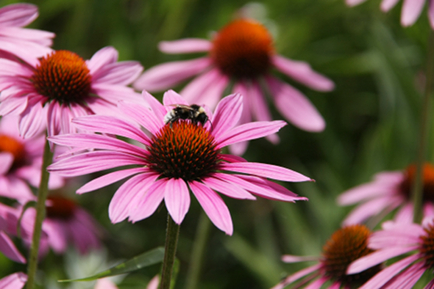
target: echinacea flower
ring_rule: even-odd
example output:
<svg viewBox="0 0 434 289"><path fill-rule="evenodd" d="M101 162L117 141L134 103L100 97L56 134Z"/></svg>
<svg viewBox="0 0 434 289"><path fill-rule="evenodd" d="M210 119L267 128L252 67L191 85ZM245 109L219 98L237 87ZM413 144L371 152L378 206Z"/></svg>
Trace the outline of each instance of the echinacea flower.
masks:
<svg viewBox="0 0 434 289"><path fill-rule="evenodd" d="M7 116L0 119L0 196L2 196L18 200L21 203L36 199L28 185L29 184L35 187L39 187L41 176L42 157L45 140L44 135L40 134L34 137L25 139L20 137L17 124L19 118L15 116ZM49 189L55 189L63 186L63 177L57 176L52 176L49 180Z"/></svg>
<svg viewBox="0 0 434 289"><path fill-rule="evenodd" d="M429 21L432 28L434 29L434 0L404 0L403 2L401 16L401 25L405 27L413 25L416 21L420 15L424 7L425 2L428 2L428 9L427 9ZM400 0L382 0L380 8L383 12L387 12L393 8ZM354 6L366 1L367 0L346 0L346 4L350 6Z"/></svg>
<svg viewBox="0 0 434 289"><path fill-rule="evenodd" d="M86 254L92 249L96 249L100 247L100 239L102 235L102 229L93 217L85 210L72 200L59 195L55 195L47 197L46 216L42 225L42 230L48 236L45 240L41 242L40 255L45 255L51 247L55 253L59 254L64 253L67 249L69 244L73 244L78 250L79 254ZM36 212L33 208L28 208L24 214L24 218L34 219Z"/></svg>
<svg viewBox="0 0 434 289"><path fill-rule="evenodd" d="M377 274L359 289L384 288L392 288L411 289L421 277L426 270L431 272L434 268L434 250L433 246L434 238L434 223L432 217L423 219L422 227L420 224L395 222L390 221L383 223L383 231L373 232L368 241L368 247L376 251L352 263L348 269L348 274L356 274L361 271L368 269L388 260L406 254L401 260L395 262L387 267ZM433 278L424 288L433 288L434 284Z"/></svg>
<svg viewBox="0 0 434 289"><path fill-rule="evenodd" d="M383 172L376 174L373 181L356 187L346 191L338 197L338 204L343 205L359 204L347 217L343 224L351 224L363 222L372 217L383 217L388 213L398 208L400 208L395 217L395 221L411 223L413 219L413 205L411 199L411 192L414 182L416 169L415 165L410 165L404 172ZM424 216L434 215L434 166L429 163L425 163L423 169L423 198L422 196Z"/></svg>
<svg viewBox="0 0 434 289"><path fill-rule="evenodd" d="M35 5L24 3L20 3L16 4L13 4L0 8L0 57L5 57L10 59L14 58L10 56L17 56L31 65L36 65L38 62L38 58L43 56L53 51L49 47L52 43L51 37L52 39L54 37L54 33L33 29L21 28L31 23L38 15L38 9Z"/></svg>
<svg viewBox="0 0 434 289"><path fill-rule="evenodd" d="M130 221L135 222L146 218L153 214L163 199L170 215L178 225L182 222L190 206L190 197L189 190L193 193L211 220L218 228L230 235L234 232L229 210L217 192L238 199L255 199L254 194L265 198L290 202L307 199L299 197L282 186L266 179L295 182L312 180L301 174L279 166L248 162L242 158L221 153L221 148L235 143L263 137L276 132L286 124L282 121L258 122L236 125L242 113L243 103L242 95L229 96L220 101L214 114L207 112L210 121L203 126L187 119L165 124L165 116L177 105L189 105L181 96L171 90L164 94L164 106L148 93L142 93L150 108L131 103L119 102L119 113L131 118L132 121L108 116L90 116L74 119L73 123L77 128L102 134L78 134L60 135L48 138L53 143L74 148L72 155L63 154L49 168L49 172L72 176L76 176L119 167L125 167L121 170L109 173L89 182L78 190L80 194L98 189L125 178L130 177L116 192L109 206L109 215L112 222L117 223L128 217ZM138 145L128 143L113 136L113 134L136 141ZM151 136L143 132L139 126L145 128Z"/></svg>
<svg viewBox="0 0 434 289"><path fill-rule="evenodd" d="M0 88L2 92L0 96L0 115L16 114L20 116L19 125L21 136L29 137L37 133L40 126L46 126L49 136L61 133L70 133L75 132L75 128L69 124L72 117L100 113L114 113L117 101L122 99L132 101L141 97L131 88L126 86L133 82L142 71L142 67L138 62L132 61L117 62L118 54L113 47L105 47L97 52L91 59L86 61L73 52L62 50L46 55L39 60L37 64L30 66L5 59L0 59Z"/></svg>
<svg viewBox="0 0 434 289"><path fill-rule="evenodd" d="M201 39L185 39L160 43L159 49L166 53L181 53L208 52L209 56L192 60L172 62L159 65L146 71L133 85L138 89L144 89L151 92L164 90L193 76L199 75L182 90L180 94L189 102L214 108L230 81L234 80L233 92L242 94L244 98L244 109L239 123L247 123L254 119L261 121L268 121L272 119L270 112L267 107L266 94L269 92L277 108L284 117L301 129L314 132L322 131L325 127L325 122L311 102L299 91L292 86L271 75L271 70L274 68L303 84L318 91L331 91L334 87L334 83L311 69L310 65L305 62L290 60L276 53L273 44L273 40L267 29L260 23L250 19L239 19L230 23L217 32L212 41ZM245 150L245 146L239 146L235 150L239 155ZM271 135L267 138L273 142L279 141L276 135Z"/></svg>
<svg viewBox="0 0 434 289"><path fill-rule="evenodd" d="M14 273L5 277L3 277L0 281L0 288L5 289L22 289L27 281L27 275L21 272L17 272L19 273Z"/></svg>
<svg viewBox="0 0 434 289"><path fill-rule="evenodd" d="M290 284L294 284L295 288L299 288L303 285L310 283L304 288L315 289L321 289L322 285L328 282L333 284L325 288L344 288L348 289L353 288L357 288L368 280L373 276L380 271L381 264L364 271L362 269L359 273L350 275L345 272L351 263L359 258L367 255L374 251L367 247L369 237L371 233L367 227L363 225L358 224L344 227L334 232L323 248L323 252L322 257L317 258L311 257L303 257L288 255L284 255L281 259L285 262L292 263L296 262L318 260L318 263L314 265L301 270L287 277L272 289L282 289Z"/></svg>

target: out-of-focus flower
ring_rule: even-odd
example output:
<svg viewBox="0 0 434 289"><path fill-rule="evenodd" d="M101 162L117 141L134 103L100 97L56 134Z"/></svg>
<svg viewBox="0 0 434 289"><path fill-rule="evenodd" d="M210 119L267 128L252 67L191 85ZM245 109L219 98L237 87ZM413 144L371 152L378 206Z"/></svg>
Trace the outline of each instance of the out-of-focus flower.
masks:
<svg viewBox="0 0 434 289"><path fill-rule="evenodd" d="M65 154L49 167L49 172L72 176L82 175L113 168L130 166L119 171L109 173L90 182L79 189L76 193L83 193L95 190L125 178L130 177L116 192L109 206L109 215L114 224L127 218L134 222L147 218L154 213L163 199L172 218L178 225L182 222L190 206L190 197L189 190L191 190L211 220L218 228L230 235L234 232L231 217L227 207L217 191L232 198L243 199L256 199L252 194L271 199L292 202L306 199L265 178L294 182L312 180L289 169L272 165L248 162L242 158L221 153L221 148L235 143L263 137L276 132L286 124L282 121L258 122L236 125L242 113L243 100L240 95L229 96L220 101L214 114L207 112L211 124L207 121L204 126L184 119L165 124L164 117L178 105L189 105L181 96L169 90L164 96L164 106L152 96L144 91L144 97L150 108L127 102L118 102L119 112L130 117L133 122L106 116L90 116L74 119L73 123L80 129L104 134L81 134L59 135L48 139L56 144L76 148L71 156ZM116 135L138 142L144 146L134 145L112 136ZM150 137L139 128L144 127L151 135Z"/></svg>
<svg viewBox="0 0 434 289"><path fill-rule="evenodd" d="M117 62L118 54L113 47L105 47L97 52L91 59L86 61L73 52L61 50L44 56L35 64L31 66L14 62L6 59L0 59L0 88L2 92L0 96L0 115L16 114L20 116L19 124L20 134L25 137L30 137L37 133L41 125L47 127L48 135L55 135L61 133L71 133L76 131L69 121L74 117L98 113L115 113L117 100L128 100L132 101L141 97L127 86L135 80L142 70L142 66L137 62L133 61Z"/></svg>
<svg viewBox="0 0 434 289"><path fill-rule="evenodd" d="M352 263L348 269L348 274L356 274L361 271L374 267L383 262L401 255L406 254L404 258L390 265L377 274L359 289L384 288L394 288L411 289L420 278L425 271L432 271L434 268L434 250L433 246L434 240L434 225L432 217L424 219L422 226L418 224L393 222L390 221L383 223L383 230L372 233L368 243L368 247L376 251ZM434 284L433 278L424 288L433 288Z"/></svg>
<svg viewBox="0 0 434 289"><path fill-rule="evenodd" d="M19 3L17 4L13 4L0 8L0 57L4 57L12 59L16 56L32 65L37 65L39 58L53 51L47 46L51 46L54 33L33 29L21 28L31 23L38 15L38 9L35 5L24 3Z"/></svg>
<svg viewBox="0 0 434 289"><path fill-rule="evenodd" d="M431 27L434 29L434 0L404 0L403 2L401 16L401 25L406 27L414 24L420 15L423 9L425 2L428 2L428 16ZM400 0L382 0L380 8L383 12L387 12L393 8ZM347 5L354 6L366 1L367 0L346 0Z"/></svg>
<svg viewBox="0 0 434 289"><path fill-rule="evenodd" d="M302 257L289 255L285 255L281 258L284 262L291 263L305 261L311 261L317 259L318 263L312 266L306 268L287 277L272 289L282 289L290 284L296 283L294 288L300 288L307 283L312 282L303 288L316 289L322 288L323 283L329 282L333 284L326 288L357 288L368 280L378 272L380 271L381 265L378 265L365 271L361 270L358 274L347 275L346 271L349 265L354 261L361 257L365 256L374 251L367 247L368 243L368 238L371 233L368 228L363 225L351 225L340 229L335 232L323 247L323 252L322 257L318 258L312 257ZM300 280L308 275L307 279Z"/></svg>
<svg viewBox="0 0 434 289"><path fill-rule="evenodd" d="M32 138L24 139L19 135L17 123L19 118L15 116L7 116L0 119L0 195L18 200L21 203L36 199L32 192L27 184L28 183L35 187L39 187L41 176L42 155L45 141L45 137L41 134ZM49 181L49 189L55 189L63 186L63 178L59 176L52 176Z"/></svg>
<svg viewBox="0 0 434 289"><path fill-rule="evenodd" d="M27 281L27 275L21 272L19 272L7 276L2 278L0 281L0 288L5 289L22 289Z"/></svg>
<svg viewBox="0 0 434 289"><path fill-rule="evenodd" d="M50 247L58 254L65 253L69 244L73 244L81 254L86 254L92 249L96 249L100 247L100 239L103 232L101 227L91 215L73 201L59 195L55 195L47 197L46 216L43 222L42 229L47 236L46 240L41 241L40 252L41 250L41 256L45 255ZM34 208L29 208L24 215L25 218L34 219L36 214Z"/></svg>
<svg viewBox="0 0 434 289"><path fill-rule="evenodd" d="M413 219L413 206L411 200L411 192L414 182L416 169L415 165L410 165L404 172L383 172L376 174L373 181L353 188L341 194L338 198L338 204L343 205L359 204L347 217L343 224L351 224L363 222L372 217L383 217L390 212L397 208L400 208L395 217L395 221L411 223ZM424 216L434 215L434 166L426 162L423 168L423 204Z"/></svg>
<svg viewBox="0 0 434 289"><path fill-rule="evenodd" d="M276 53L273 44L273 40L267 29L260 23L250 19L244 18L231 22L216 33L212 41L200 39L186 39L160 43L159 49L166 53L179 53L208 52L209 56L193 60L172 62L159 65L146 71L134 84L136 88L151 91L158 91L166 89L192 76L200 75L186 86L180 94L189 102L207 106L214 108L230 81L234 80L233 93L241 93L244 97L244 109L239 123L247 123L254 119L261 121L268 121L272 119L265 95L270 94L277 108L285 118L301 129L315 132L322 131L325 127L325 122L311 102L299 91L290 85L281 81L270 73L273 68L278 70L299 82L313 89L321 91L331 91L334 87L334 82L312 70L308 63L288 59ZM240 154L245 150L246 143L233 148L235 153ZM267 138L273 142L279 141L276 135L271 135Z"/></svg>

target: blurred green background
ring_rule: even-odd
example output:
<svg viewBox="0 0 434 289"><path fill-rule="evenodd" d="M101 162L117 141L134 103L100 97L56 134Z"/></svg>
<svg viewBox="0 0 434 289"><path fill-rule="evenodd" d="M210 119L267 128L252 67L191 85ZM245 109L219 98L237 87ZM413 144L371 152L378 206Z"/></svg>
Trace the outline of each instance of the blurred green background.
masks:
<svg viewBox="0 0 434 289"><path fill-rule="evenodd" d="M315 179L316 183L284 184L299 195L308 197L311 201L291 204L265 200L245 201L224 198L231 212L234 225L234 235L228 236L212 226L203 266L200 288L234 288L243 289L270 288L287 274L303 268L306 264L285 264L280 261L281 254L308 255L319 255L324 243L337 228L351 208L337 206L336 197L346 189L370 180L374 173L385 170L400 170L415 160L419 127L419 111L423 89L427 39L430 31L425 9L416 24L409 28L402 28L399 23L401 3L386 15L379 10L380 0L367 0L364 4L351 8L346 6L343 0L274 0L254 3L238 0L168 0L152 1L130 0L39 0L30 2L39 6L40 16L30 27L55 32L54 49L64 49L76 52L86 59L102 47L112 45L119 51L120 60L138 60L147 68L163 62L194 58L198 55L165 55L157 50L158 41L190 37L209 38L211 32L219 29L233 18L239 8L246 6L267 10L265 19L275 34L276 52L289 58L309 62L315 70L331 78L336 83L336 89L329 93L319 93L306 88L281 75L281 77L302 91L315 105L327 122L325 132L309 133L289 125L280 131L281 143L275 147L264 139L253 141L244 157L250 161L263 162L284 166L303 173ZM165 243L166 208L162 208L149 218L135 224L124 222L114 225L108 220L108 204L118 184L77 197L73 191L84 183L83 178L69 189L69 195L92 213L108 232L104 245L107 249L107 263L124 260ZM46 288L83 288L84 284L56 284L56 280L70 277L72 268L79 258L72 251L66 256L57 256L52 252L41 263L40 279ZM181 228L178 252L180 266L176 288L183 288L201 208L194 199ZM127 275L118 285L123 289L144 288L147 283L160 269L159 265ZM0 257L0 276L27 268ZM430 133L429 160L434 161L434 133ZM273 107L274 119L282 118ZM96 265L96 271L102 271L106 265ZM0 1L1 6L19 1Z"/></svg>

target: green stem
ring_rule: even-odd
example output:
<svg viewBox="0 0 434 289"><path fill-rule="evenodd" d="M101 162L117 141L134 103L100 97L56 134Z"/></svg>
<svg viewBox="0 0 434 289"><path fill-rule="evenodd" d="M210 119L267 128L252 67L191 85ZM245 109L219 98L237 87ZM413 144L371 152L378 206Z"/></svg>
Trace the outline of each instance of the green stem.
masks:
<svg viewBox="0 0 434 289"><path fill-rule="evenodd" d="M425 92L422 106L421 121L418 152L416 164L416 174L412 192L412 199L414 206L414 214L413 219L415 223L419 223L422 219L423 215L422 205L423 189L423 168L426 156L426 151L429 133L430 111L431 107L430 100L432 92L434 75L434 32L430 31L428 47L428 51L426 71L426 81Z"/></svg>
<svg viewBox="0 0 434 289"><path fill-rule="evenodd" d="M48 192L48 183L50 174L47 170L47 168L52 161L53 153L51 152L48 139L45 144L43 159L43 163L41 169L41 178L38 193L38 198L36 208L36 218L35 222L31 248L29 260L28 265L28 279L26 289L32 289L34 286L37 267L38 255L40 242L40 238L42 229L42 223L45 216L45 203L47 198Z"/></svg>
<svg viewBox="0 0 434 289"><path fill-rule="evenodd" d="M173 267L177 246L180 226L173 221L169 213L168 214L168 218L166 234L165 251L163 263L159 289L169 289L171 284L171 280Z"/></svg>
<svg viewBox="0 0 434 289"><path fill-rule="evenodd" d="M203 257L206 245L208 239L211 226L211 222L203 210L199 218L199 223L197 227L195 240L193 245L192 252L190 260L190 265L189 269L185 289L196 289L198 285L199 278L202 265Z"/></svg>

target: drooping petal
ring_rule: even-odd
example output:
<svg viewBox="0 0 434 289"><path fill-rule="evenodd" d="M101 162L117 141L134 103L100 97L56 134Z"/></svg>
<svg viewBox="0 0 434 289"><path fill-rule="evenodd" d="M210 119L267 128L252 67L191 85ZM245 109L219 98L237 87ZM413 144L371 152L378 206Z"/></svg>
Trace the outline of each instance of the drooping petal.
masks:
<svg viewBox="0 0 434 289"><path fill-rule="evenodd" d="M271 289L282 289L286 287L288 285L299 279L304 277L320 269L321 263L320 265L319 263L301 270L293 274L288 276L282 281Z"/></svg>
<svg viewBox="0 0 434 289"><path fill-rule="evenodd" d="M424 273L426 268L425 264L423 262L419 262L414 264L408 268L403 272L395 276L391 281L386 284L387 287L384 289L397 289L414 288L414 286Z"/></svg>
<svg viewBox="0 0 434 289"><path fill-rule="evenodd" d="M286 263L295 263L309 261L314 261L319 259L319 257L317 256L303 256L287 255L283 255L281 258L282 261Z"/></svg>
<svg viewBox="0 0 434 289"><path fill-rule="evenodd" d="M299 82L313 89L320 91L330 91L334 89L334 84L331 80L320 74L314 71L311 67L307 62L297 61L291 60L279 55L272 56L272 62L275 67L290 77Z"/></svg>
<svg viewBox="0 0 434 289"><path fill-rule="evenodd" d="M18 250L15 246L10 238L2 231L0 231L0 251L7 257L12 260L16 262L22 263L26 263L26 260Z"/></svg>
<svg viewBox="0 0 434 289"><path fill-rule="evenodd" d="M213 44L208 40L192 38L183 39L172 41L164 41L159 43L159 49L163 52L169 54L193 53L198 52L205 52L210 50Z"/></svg>
<svg viewBox="0 0 434 289"><path fill-rule="evenodd" d="M226 233L228 235L232 235L233 231L233 226L229 210L228 209L221 197L212 190L200 182L193 181L189 183L190 188L206 213L215 226Z"/></svg>
<svg viewBox="0 0 434 289"><path fill-rule="evenodd" d="M18 4L13 4L0 8L0 26L11 27L22 27L27 25L37 18L38 14L38 7L32 4L22 3L16 3Z"/></svg>
<svg viewBox="0 0 434 289"><path fill-rule="evenodd" d="M347 216L343 222L344 225L348 225L361 223L370 217L376 215L380 213L386 213L391 211L400 205L402 201L396 200L398 199L385 196L387 197L382 197L371 200L362 204L355 209Z"/></svg>
<svg viewBox="0 0 434 289"><path fill-rule="evenodd" d="M117 62L109 64L93 74L92 75L92 83L101 83L123 85L128 85L138 78L143 69L139 62L133 61L124 61L122 62Z"/></svg>
<svg viewBox="0 0 434 289"><path fill-rule="evenodd" d="M27 275L21 272L17 272L19 273L14 273L5 277L3 277L0 281L0 288L7 289L22 289L27 281Z"/></svg>
<svg viewBox="0 0 434 289"><path fill-rule="evenodd" d="M144 192L144 197L142 193L142 197L136 201L136 207L130 210L130 214L129 219L130 221L135 222L147 218L153 214L163 200L164 199L166 183L167 183L167 179L165 178L163 179L155 180L150 187L147 188L146 192Z"/></svg>
<svg viewBox="0 0 434 289"><path fill-rule="evenodd" d="M383 184L375 182L364 184L348 190L339 195L338 200L339 205L349 205L381 196L385 196L394 193L396 187L388 184Z"/></svg>
<svg viewBox="0 0 434 289"><path fill-rule="evenodd" d="M404 0L402 8L401 20L401 24L404 26L409 26L415 23L415 22L421 13L422 12L425 1L426 0Z"/></svg>
<svg viewBox="0 0 434 289"><path fill-rule="evenodd" d="M190 204L190 198L189 191L187 185L184 180L180 179L175 179L171 178L166 181L165 190L165 194L164 198L166 206L170 215L175 223L180 224L183 220L185 216L188 211Z"/></svg>
<svg viewBox="0 0 434 289"><path fill-rule="evenodd" d="M0 175L5 175L10 169L13 163L14 159L14 157L11 153L7 152L0 152Z"/></svg>
<svg viewBox="0 0 434 289"><path fill-rule="evenodd" d="M241 199L247 199L254 200L257 198L242 188L231 183L216 178L210 177L205 179L204 178L203 183L212 189L216 191L226 195L232 198Z"/></svg>
<svg viewBox="0 0 434 289"><path fill-rule="evenodd" d="M158 65L147 70L134 82L133 86L139 90L146 90L151 92L163 90L174 86L183 81L200 73L210 66L211 61L208 57L191 60L171 62Z"/></svg>

